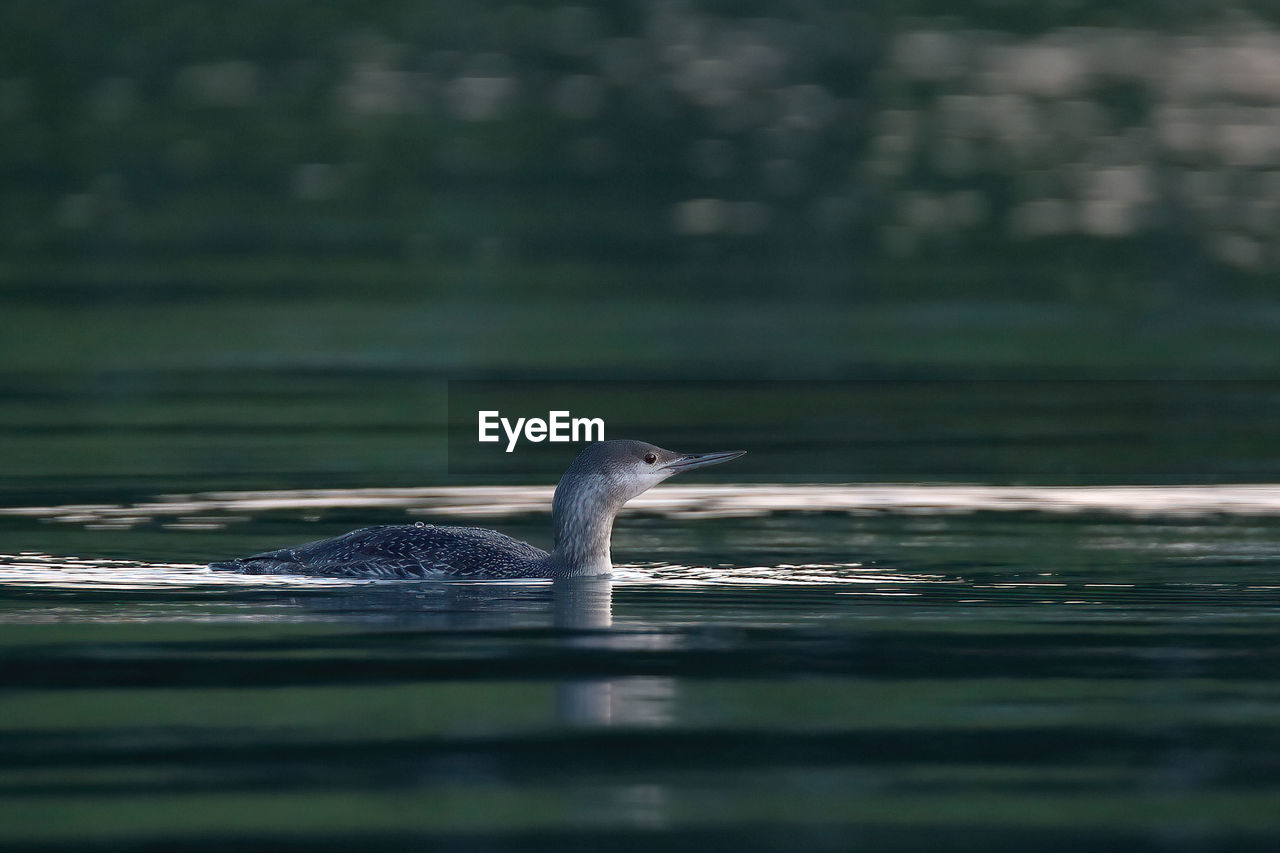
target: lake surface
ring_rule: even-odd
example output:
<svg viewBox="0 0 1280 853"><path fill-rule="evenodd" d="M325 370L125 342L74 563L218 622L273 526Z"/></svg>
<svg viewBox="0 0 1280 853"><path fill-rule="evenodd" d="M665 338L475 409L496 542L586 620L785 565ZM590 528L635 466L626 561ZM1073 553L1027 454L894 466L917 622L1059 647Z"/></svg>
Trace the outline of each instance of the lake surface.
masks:
<svg viewBox="0 0 1280 853"><path fill-rule="evenodd" d="M355 4L90 4L0 3L0 847L75 851L129 848L555 850L1201 851L1280 848L1280 372L1280 145L1280 22L1265 4L701 4L448 4L408 0ZM609 433L688 451L747 448L749 456L643 496L617 528L613 580L586 584L374 583L216 574L205 563L380 523L418 520L491 526L546 547L548 490L574 453L565 446L469 453L480 398L518 417L562 409L607 419Z"/></svg>
<svg viewBox="0 0 1280 853"><path fill-rule="evenodd" d="M1280 834L1280 489L1261 487L1102 489L755 485L660 486L620 519L613 546L618 569L611 581L568 583L363 582L228 575L201 568L205 561L381 522L445 519L494 527L546 545L545 489L496 487L207 493L116 503L8 508L0 519L0 842L35 849L104 849L148 843L222 847L252 841L296 848L598 849L1161 850L1268 849Z"/></svg>

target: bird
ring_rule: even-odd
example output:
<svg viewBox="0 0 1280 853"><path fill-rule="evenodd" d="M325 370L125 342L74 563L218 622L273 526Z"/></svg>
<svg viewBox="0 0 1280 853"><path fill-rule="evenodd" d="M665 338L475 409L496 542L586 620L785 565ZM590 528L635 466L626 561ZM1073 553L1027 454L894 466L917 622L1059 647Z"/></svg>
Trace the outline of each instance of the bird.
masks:
<svg viewBox="0 0 1280 853"><path fill-rule="evenodd" d="M553 548L548 552L498 532L482 528L417 524L367 527L334 537L246 557L210 563L210 568L252 574L279 574L360 578L553 579L609 575L612 569L610 546L613 521L626 502L676 474L729 461L743 456L746 451L679 453L636 440L611 440L592 443L583 449L559 479L552 502Z"/></svg>

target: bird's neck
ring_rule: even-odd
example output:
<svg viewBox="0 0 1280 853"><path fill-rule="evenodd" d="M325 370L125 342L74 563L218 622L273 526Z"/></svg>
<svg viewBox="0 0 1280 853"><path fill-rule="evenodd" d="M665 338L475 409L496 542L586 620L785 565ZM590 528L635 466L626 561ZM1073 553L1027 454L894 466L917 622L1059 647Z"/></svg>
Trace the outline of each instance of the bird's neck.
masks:
<svg viewBox="0 0 1280 853"><path fill-rule="evenodd" d="M612 569L610 549L613 522L624 501L613 495L599 479L589 479L567 485L562 482L557 488L553 502L554 545L551 557L565 574L576 576L607 574Z"/></svg>

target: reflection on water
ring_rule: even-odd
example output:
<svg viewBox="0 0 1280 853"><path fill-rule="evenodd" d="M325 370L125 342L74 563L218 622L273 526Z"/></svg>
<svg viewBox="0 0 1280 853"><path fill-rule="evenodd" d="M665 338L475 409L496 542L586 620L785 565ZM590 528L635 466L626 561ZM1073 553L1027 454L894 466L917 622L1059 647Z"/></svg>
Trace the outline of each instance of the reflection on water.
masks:
<svg viewBox="0 0 1280 853"><path fill-rule="evenodd" d="M670 705L675 700L676 682L672 678L633 676L625 678L592 678L563 680L556 684L556 716L562 723L578 725L660 725L671 721ZM551 587L555 628L576 632L565 640L567 647L583 651L616 649L622 647L653 646L655 638L642 635L610 635L601 631L612 627L612 581L608 578L586 578L555 582Z"/></svg>
<svg viewBox="0 0 1280 853"><path fill-rule="evenodd" d="M296 576L251 576L225 572L214 572L204 565L192 564L158 564L134 561L58 556L34 553L16 555L0 555L0 584L22 587L28 586L75 589L116 590L142 590L172 587L249 587L270 586L335 587L369 582L357 580L335 583L334 579Z"/></svg>
<svg viewBox="0 0 1280 853"><path fill-rule="evenodd" d="M628 510L676 518L752 517L779 512L838 512L862 514L882 511L925 514L1012 511L1080 513L1101 512L1138 516L1201 516L1219 513L1266 515L1280 514L1280 485L1124 486L817 485L773 483L766 485L664 485L629 501ZM124 528L157 520L171 530L215 530L233 523L247 522L262 512L289 510L318 512L331 509L398 510L415 516L480 517L496 518L549 511L554 486L458 486L390 489L340 489L202 493L191 495L168 495L152 501L126 505L80 504L57 506L0 507L0 516L29 517L99 529Z"/></svg>
<svg viewBox="0 0 1280 853"><path fill-rule="evenodd" d="M137 561L69 557L29 553L18 555L0 555L0 584L16 587L41 587L92 590L140 590L174 588L256 588L341 589L351 587L380 586L389 587L437 584L462 588L478 586L495 587L548 585L549 581L530 579L494 581L454 580L393 580L315 577L286 574L245 574L212 570L202 564L162 564ZM914 575L868 570L855 563L763 566L701 567L666 564L618 566L610 577L612 583L625 584L683 586L807 584L865 584L887 586L906 584L950 581L938 575ZM608 627L607 587L603 610L589 601L572 601L572 609L563 611L558 603L556 615L568 618L568 613L602 614L604 627ZM884 590L883 594L908 595L907 591ZM565 627L596 627L590 624L576 625L566 622Z"/></svg>
<svg viewBox="0 0 1280 853"><path fill-rule="evenodd" d="M98 508L54 506L15 511L0 520L0 719L0 839L18 847L262 842L381 848L606 849L620 838L671 849L847 849L851 837L875 849L920 849L1025 850L1028 846L1200 850L1261 846L1277 832L1280 643L1280 521L1266 508L1273 489L1147 490L772 489L735 497L736 489L671 487L618 522L614 554L646 559L619 566L613 578L560 582L370 581L239 575L204 569L198 555L305 538L424 510L488 507L476 522L532 538L545 533L545 491L524 501L521 490L193 497ZM1084 512L1027 511L1026 501L1050 497ZM174 518L205 518L212 527L167 527ZM101 520L134 516L147 520L103 530ZM347 506L350 498L404 501Z"/></svg>

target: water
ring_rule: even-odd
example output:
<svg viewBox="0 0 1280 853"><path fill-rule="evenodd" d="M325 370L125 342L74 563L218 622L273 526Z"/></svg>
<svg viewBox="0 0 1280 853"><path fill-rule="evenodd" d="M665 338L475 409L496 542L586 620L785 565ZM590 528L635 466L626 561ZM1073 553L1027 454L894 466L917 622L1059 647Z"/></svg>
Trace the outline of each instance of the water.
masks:
<svg viewBox="0 0 1280 853"><path fill-rule="evenodd" d="M209 848L251 841L309 848L603 849L1062 849L1215 850L1273 842L1280 832L1280 648L1275 627L1280 610L1280 493L1266 488L1000 490L951 487L741 487L690 485L656 489L620 522L613 550L621 565L611 581L494 583L366 582L210 573L203 560L342 531L362 523L444 517L493 526L546 545L539 490L488 488L205 494L93 507L49 506L0 514L0 542L61 544L1 557L0 841L40 850L197 842Z"/></svg>
<svg viewBox="0 0 1280 853"><path fill-rule="evenodd" d="M233 5L220 17L195 4L76 4L0 3L0 846L55 850L169 848L552 850L1207 850L1280 848L1279 453L1278 145L1280 26L1264 4L793 4L787 8L658 2L620 5L379 3ZM470 458L455 439L475 429L461 388L513 395L528 416L568 407L608 418L610 434L687 450L748 448L749 456L643 496L616 532L617 576L608 584L371 583L210 573L204 563L391 520L485 524L547 546L547 488L569 460L562 446Z"/></svg>

